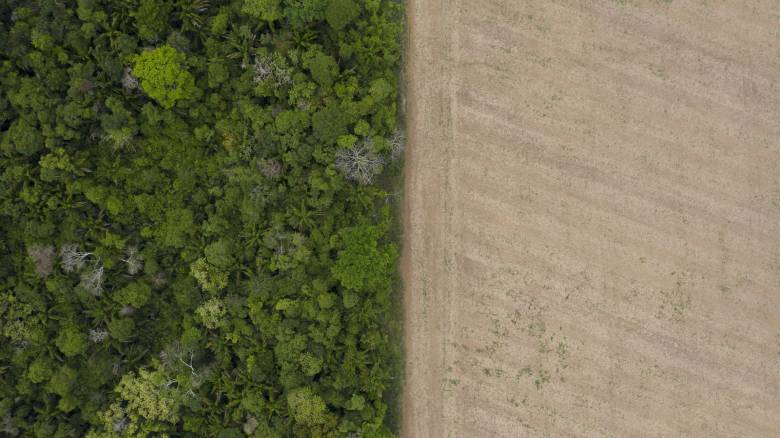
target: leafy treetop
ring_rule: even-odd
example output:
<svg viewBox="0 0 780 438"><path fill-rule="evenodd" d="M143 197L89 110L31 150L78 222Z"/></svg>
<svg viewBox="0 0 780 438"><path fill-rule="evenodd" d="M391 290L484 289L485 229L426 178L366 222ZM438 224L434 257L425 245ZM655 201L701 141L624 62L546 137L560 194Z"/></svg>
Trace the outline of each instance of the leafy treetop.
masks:
<svg viewBox="0 0 780 438"><path fill-rule="evenodd" d="M172 108L177 101L195 98L199 91L195 86L195 77L185 69L186 55L168 44L154 49L143 52L136 57L132 71L135 76L140 80L140 86L149 96L157 101L166 109Z"/></svg>

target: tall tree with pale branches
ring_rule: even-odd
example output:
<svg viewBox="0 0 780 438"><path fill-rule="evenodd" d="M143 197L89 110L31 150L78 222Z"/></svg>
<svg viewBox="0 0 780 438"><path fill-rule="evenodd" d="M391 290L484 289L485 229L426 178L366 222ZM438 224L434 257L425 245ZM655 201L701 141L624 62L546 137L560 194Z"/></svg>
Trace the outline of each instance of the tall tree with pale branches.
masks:
<svg viewBox="0 0 780 438"><path fill-rule="evenodd" d="M348 179L363 185L371 184L376 176L380 173L384 164L383 158L376 153L372 147L372 142L370 138L366 138L349 148L341 149L336 156L335 167Z"/></svg>

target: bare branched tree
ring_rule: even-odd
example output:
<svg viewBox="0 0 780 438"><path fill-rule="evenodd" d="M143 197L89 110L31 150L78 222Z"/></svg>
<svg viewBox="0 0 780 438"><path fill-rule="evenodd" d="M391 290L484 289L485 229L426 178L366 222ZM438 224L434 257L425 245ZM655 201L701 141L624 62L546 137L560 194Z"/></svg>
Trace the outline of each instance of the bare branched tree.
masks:
<svg viewBox="0 0 780 438"><path fill-rule="evenodd" d="M391 160L395 161L399 159L403 153L405 146L405 135L400 129L395 131L391 137L388 140L391 146L391 152L390 154Z"/></svg>
<svg viewBox="0 0 780 438"><path fill-rule="evenodd" d="M177 371L183 367L191 372L189 373L194 376L198 374L195 365L196 354L194 349L179 342L174 341L160 352L160 359L162 363L168 370Z"/></svg>
<svg viewBox="0 0 780 438"><path fill-rule="evenodd" d="M161 271L155 274L151 279L152 285L158 288L162 287L167 283L167 279L165 273Z"/></svg>
<svg viewBox="0 0 780 438"><path fill-rule="evenodd" d="M100 343L107 339L109 335L108 331L104 329L90 329L88 336L90 341L94 343Z"/></svg>
<svg viewBox="0 0 780 438"><path fill-rule="evenodd" d="M246 420L243 425L242 429L247 436L251 436L260 424L255 417L247 414Z"/></svg>
<svg viewBox="0 0 780 438"><path fill-rule="evenodd" d="M159 354L162 364L169 368L175 368L179 366L182 358L192 353L192 350L184 347L180 342L174 341L163 349Z"/></svg>
<svg viewBox="0 0 780 438"><path fill-rule="evenodd" d="M114 129L107 129L102 137L102 140L112 146L116 150L125 148L131 145L135 137L133 132L130 128L124 127L126 128Z"/></svg>
<svg viewBox="0 0 780 438"><path fill-rule="evenodd" d="M291 239L289 233L281 232L275 232L270 238L268 243L269 243L275 255L282 255L286 254L289 246L288 244Z"/></svg>
<svg viewBox="0 0 780 438"><path fill-rule="evenodd" d="M0 432L2 432L8 436L17 436L19 433L19 429L16 424L16 420L9 414L4 414L2 421L2 427L0 428Z"/></svg>
<svg viewBox="0 0 780 438"><path fill-rule="evenodd" d="M55 256L55 248L51 245L32 245L27 248L27 254L33 261L36 273L41 277L46 277L52 273Z"/></svg>
<svg viewBox="0 0 780 438"><path fill-rule="evenodd" d="M262 175L268 178L272 179L278 177L282 170L282 164L278 160L272 159L263 159L258 162L258 169Z"/></svg>
<svg viewBox="0 0 780 438"><path fill-rule="evenodd" d="M130 67L126 67L123 74L122 83L123 87L129 90L133 90L137 89L139 84L137 78L132 75L132 71Z"/></svg>
<svg viewBox="0 0 780 438"><path fill-rule="evenodd" d="M143 263L139 256L138 251L136 247L130 247L127 251L127 258L122 260L127 266L127 271L129 275L136 275L141 271L143 267Z"/></svg>
<svg viewBox="0 0 780 438"><path fill-rule="evenodd" d="M78 246L74 244L64 244L60 249L61 266L65 272L72 272L81 270L84 266L88 257L92 255L92 253L79 251Z"/></svg>
<svg viewBox="0 0 780 438"><path fill-rule="evenodd" d="M189 372L189 377L180 381L175 379L169 380L168 385L176 384L176 389L182 394L193 398L197 395L194 390L204 383L209 371L207 367L204 372L199 371L196 367L197 352L192 348L175 341L161 351L160 356L161 363L168 374L182 376L182 372Z"/></svg>
<svg viewBox="0 0 780 438"><path fill-rule="evenodd" d="M350 148L340 150L337 155L335 163L336 167L347 179L355 181L363 185L370 184L381 171L384 161L381 156L377 155L373 150L370 138L366 138Z"/></svg>
<svg viewBox="0 0 780 438"><path fill-rule="evenodd" d="M112 428L113 432L117 433L121 433L125 431L129 424L129 418L124 415L113 419L112 424Z"/></svg>
<svg viewBox="0 0 780 438"><path fill-rule="evenodd" d="M94 295L97 296L101 295L103 290L104 274L104 269L100 261L98 259L93 265L93 267L86 272L82 273L80 285Z"/></svg>

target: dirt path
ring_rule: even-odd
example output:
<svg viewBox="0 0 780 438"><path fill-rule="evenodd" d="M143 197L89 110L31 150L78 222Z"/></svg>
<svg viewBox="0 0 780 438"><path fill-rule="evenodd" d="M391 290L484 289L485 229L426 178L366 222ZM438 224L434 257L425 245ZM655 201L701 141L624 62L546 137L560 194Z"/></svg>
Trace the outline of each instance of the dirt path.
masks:
<svg viewBox="0 0 780 438"><path fill-rule="evenodd" d="M406 159L405 245L402 263L406 285L406 367L403 430L404 437L759 437L777 436L780 426L780 3L775 0L724 2L717 0L549 0L542 2L507 0L408 0L410 28L407 73L408 149Z"/></svg>

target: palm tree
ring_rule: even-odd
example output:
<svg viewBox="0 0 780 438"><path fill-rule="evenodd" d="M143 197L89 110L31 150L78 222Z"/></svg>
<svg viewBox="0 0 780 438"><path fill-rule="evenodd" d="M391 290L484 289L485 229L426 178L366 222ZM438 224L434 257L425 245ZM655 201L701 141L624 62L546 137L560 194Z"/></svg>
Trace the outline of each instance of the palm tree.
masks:
<svg viewBox="0 0 780 438"><path fill-rule="evenodd" d="M238 27L233 27L226 37L226 42L229 49L228 58L235 59L241 59L242 68L247 68L250 64L250 59L251 55L254 51L254 46L256 38L255 34L250 29L248 26L243 25Z"/></svg>
<svg viewBox="0 0 780 438"><path fill-rule="evenodd" d="M306 208L305 201L301 200L299 208L294 206L290 208L290 218L291 224L295 227L300 231L311 228L315 225L314 218L314 213L310 210Z"/></svg>
<svg viewBox="0 0 780 438"><path fill-rule="evenodd" d="M176 15L181 23L181 31L185 33L189 32L201 38L202 34L202 30L210 4L209 0L179 0L176 5L177 12Z"/></svg>

